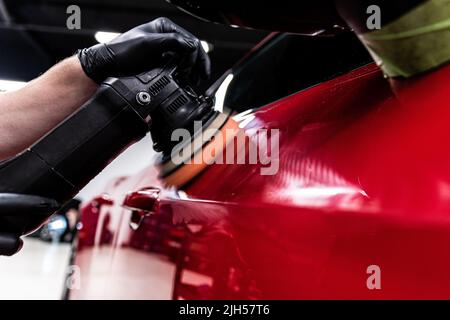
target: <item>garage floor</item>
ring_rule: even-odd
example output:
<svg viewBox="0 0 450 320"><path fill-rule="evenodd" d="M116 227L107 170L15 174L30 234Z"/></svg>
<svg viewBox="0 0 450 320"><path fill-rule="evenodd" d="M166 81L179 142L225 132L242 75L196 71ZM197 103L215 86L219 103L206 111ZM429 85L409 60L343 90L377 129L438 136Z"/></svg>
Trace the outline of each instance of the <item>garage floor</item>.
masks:
<svg viewBox="0 0 450 320"><path fill-rule="evenodd" d="M0 257L0 299L60 299L62 295L63 286L71 248L69 244L50 243L32 238L24 238L24 246L18 254L12 257Z"/></svg>
<svg viewBox="0 0 450 320"><path fill-rule="evenodd" d="M81 267L81 279L80 288L71 292L70 299L113 299L162 300L171 299L172 290L175 271L175 265L162 255L141 251L130 248L116 248L113 250L109 247L98 247L96 248L84 248L78 255L76 261Z"/></svg>
<svg viewBox="0 0 450 320"><path fill-rule="evenodd" d="M158 255L126 249L120 250L114 255L115 263L111 266L111 256L108 250L94 250L95 252L84 250L80 257L94 255L96 263L92 264L82 278L84 282L83 289L73 294L72 298L93 299L170 299L171 295L175 266ZM0 257L0 300L17 299L35 299L52 300L61 299L68 269L71 250L71 244L50 243L33 238L25 238L22 250L16 255L12 257ZM131 267L129 261L135 261Z"/></svg>

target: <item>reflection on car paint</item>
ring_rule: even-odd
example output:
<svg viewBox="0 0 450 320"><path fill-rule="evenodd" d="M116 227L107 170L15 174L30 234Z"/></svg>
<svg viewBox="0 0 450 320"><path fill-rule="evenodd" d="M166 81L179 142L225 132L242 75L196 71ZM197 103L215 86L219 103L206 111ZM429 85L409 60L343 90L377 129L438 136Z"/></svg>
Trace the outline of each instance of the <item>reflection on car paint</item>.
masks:
<svg viewBox="0 0 450 320"><path fill-rule="evenodd" d="M332 299L450 298L450 255L446 249L450 246L449 220L450 202L450 151L445 147L450 134L448 123L450 108L448 96L450 67L446 67L400 86L394 80L389 84L375 65L368 65L260 108L254 112L255 119L246 126L245 131L259 127L280 129L280 170L275 176L258 175L259 165L236 165L214 164L182 190L178 197L161 195L159 213L146 216L141 226L135 231L129 228L130 211L119 206L127 192L151 186L166 190L152 166L136 175L124 180L122 186L110 188L110 197L118 200L109 208L93 209L92 202L84 207L82 223L85 234L77 259L84 270L90 270L96 259L95 252L83 262L83 251L88 247L97 251L103 241L92 241L92 230L98 230L99 216L111 216L109 227L113 240L105 245L111 250L108 276L112 279L124 272L138 275L142 266L130 258L126 270L114 268L118 256L130 248L135 252L160 255L174 266L172 299ZM381 267L382 290L369 290L366 285L367 267L374 264ZM139 293L144 298L150 292L149 288Z"/></svg>

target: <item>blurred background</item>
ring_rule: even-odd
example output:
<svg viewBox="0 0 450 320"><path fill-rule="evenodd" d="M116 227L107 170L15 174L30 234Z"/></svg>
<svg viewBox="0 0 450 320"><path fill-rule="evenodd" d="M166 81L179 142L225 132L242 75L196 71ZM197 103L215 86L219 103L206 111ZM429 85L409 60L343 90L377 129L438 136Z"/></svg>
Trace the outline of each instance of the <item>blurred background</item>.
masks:
<svg viewBox="0 0 450 320"><path fill-rule="evenodd" d="M168 17L201 39L203 47L208 51L212 64L212 78L202 85L206 88L242 57L267 34L261 31L239 29L200 21L163 0L93 0L75 1L53 0L0 0L0 92L19 88L44 72L54 64L75 53L77 49L91 46L99 42L104 42L116 35L138 25L162 16ZM148 164L154 155L151 141L149 136L131 147L114 161L96 178L81 191L76 200L69 204L56 215L39 231L25 239L24 247L19 254L11 258L0 257L0 299L61 299L71 253L72 240L75 232L79 213L78 208L81 201L85 201L102 192L107 182L116 177L136 173ZM81 29L69 30L66 26L66 21L70 14L66 13L67 7L74 4L81 8Z"/></svg>

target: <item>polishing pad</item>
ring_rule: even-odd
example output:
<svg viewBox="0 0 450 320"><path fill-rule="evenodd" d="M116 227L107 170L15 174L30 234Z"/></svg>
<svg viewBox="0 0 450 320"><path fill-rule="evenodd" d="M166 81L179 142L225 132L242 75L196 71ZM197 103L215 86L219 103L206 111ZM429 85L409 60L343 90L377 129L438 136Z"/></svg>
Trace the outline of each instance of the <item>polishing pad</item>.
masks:
<svg viewBox="0 0 450 320"><path fill-rule="evenodd" d="M171 157L161 158L158 164L160 172L160 178L164 181L167 186L173 186L179 188L185 185L198 175L209 165L213 163L218 156L223 157L223 152L240 131L238 124L227 114L216 112L214 117L204 124L200 132L195 132L190 140L180 146L174 148L172 154L180 155L175 163ZM211 150L215 150L214 154Z"/></svg>

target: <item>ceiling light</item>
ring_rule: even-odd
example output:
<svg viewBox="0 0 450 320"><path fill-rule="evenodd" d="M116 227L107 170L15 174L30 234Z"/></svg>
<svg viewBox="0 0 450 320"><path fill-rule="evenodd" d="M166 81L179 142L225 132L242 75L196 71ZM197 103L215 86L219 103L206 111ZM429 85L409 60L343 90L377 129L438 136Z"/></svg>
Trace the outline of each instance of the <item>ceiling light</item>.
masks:
<svg viewBox="0 0 450 320"><path fill-rule="evenodd" d="M95 39L100 43L106 43L112 40L121 34L119 33L111 32L99 31L95 33ZM201 40L201 45L205 52L207 53L211 51L213 47L212 44L208 43L207 41Z"/></svg>
<svg viewBox="0 0 450 320"><path fill-rule="evenodd" d="M99 31L95 33L95 39L100 43L105 43L110 41L120 35L120 33L110 32Z"/></svg>
<svg viewBox="0 0 450 320"><path fill-rule="evenodd" d="M0 91L8 91L17 90L25 86L26 84L26 82L19 81L5 80L1 80L0 78Z"/></svg>

